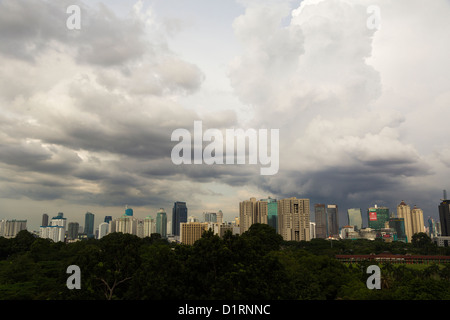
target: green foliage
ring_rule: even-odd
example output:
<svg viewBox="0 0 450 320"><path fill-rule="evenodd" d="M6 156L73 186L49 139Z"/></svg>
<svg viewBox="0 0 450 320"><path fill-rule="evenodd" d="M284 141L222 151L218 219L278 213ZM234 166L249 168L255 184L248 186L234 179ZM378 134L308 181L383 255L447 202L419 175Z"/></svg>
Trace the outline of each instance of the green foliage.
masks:
<svg viewBox="0 0 450 320"><path fill-rule="evenodd" d="M420 234L413 238L411 243L356 240L329 241L324 239L296 242L285 242L269 225L255 224L243 235L234 235L229 232L221 238L209 231L192 245L169 243L156 234L143 239L128 234L112 233L99 240L91 239L68 244L37 238L26 232L13 239L0 238L0 300L38 299L69 300L75 299L94 300L106 299L139 300L217 299L262 300L327 300L344 299L353 300L450 299L450 265L380 265L382 290L369 290L366 285L368 266L374 262L362 262L358 264L344 264L333 258L337 254L364 254L388 252L418 254L433 253L437 250L431 240ZM65 283L69 276L66 271L69 265L78 265L81 270L81 290L69 290Z"/></svg>

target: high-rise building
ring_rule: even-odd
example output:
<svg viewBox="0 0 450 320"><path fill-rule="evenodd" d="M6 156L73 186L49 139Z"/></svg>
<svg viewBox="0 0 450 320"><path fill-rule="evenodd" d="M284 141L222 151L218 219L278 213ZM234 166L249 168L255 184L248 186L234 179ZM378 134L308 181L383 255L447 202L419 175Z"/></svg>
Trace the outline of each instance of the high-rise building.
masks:
<svg viewBox="0 0 450 320"><path fill-rule="evenodd" d="M303 241L301 240L310 241L310 199L298 199L293 197L290 198L278 200L278 225L280 233L284 240L289 241Z"/></svg>
<svg viewBox="0 0 450 320"><path fill-rule="evenodd" d="M174 203L174 204L172 212L172 234L175 236L180 236L180 224L183 223L187 222L188 212L187 205L186 207L186 202L180 202L178 201Z"/></svg>
<svg viewBox="0 0 450 320"><path fill-rule="evenodd" d="M58 216L52 218L49 225L47 226L41 226L40 229L40 237L43 238L48 238L54 241L55 242L64 242L65 240L66 225L67 221L59 212Z"/></svg>
<svg viewBox="0 0 450 320"><path fill-rule="evenodd" d="M138 219L134 218L133 216L129 216L125 214L120 217L113 220L109 223L109 232L118 232L130 234L137 235L137 231Z"/></svg>
<svg viewBox="0 0 450 320"><path fill-rule="evenodd" d="M156 220L156 233L158 233L160 234L162 238L167 238L167 224L168 226L167 220L167 216L165 210L162 208L160 208L157 213Z"/></svg>
<svg viewBox="0 0 450 320"><path fill-rule="evenodd" d="M79 223L75 222L70 222L68 225L68 240L74 240L78 238L79 228Z"/></svg>
<svg viewBox="0 0 450 320"><path fill-rule="evenodd" d="M108 234L109 223L103 222L99 225L98 230L98 239L100 239L106 235Z"/></svg>
<svg viewBox="0 0 450 320"><path fill-rule="evenodd" d="M328 237L327 215L326 208L325 204L315 204L314 207L315 220L316 228L316 237L319 238L324 239Z"/></svg>
<svg viewBox="0 0 450 320"><path fill-rule="evenodd" d="M203 214L204 218L203 222L209 222L216 223L217 221L217 217L216 213L210 212L204 212Z"/></svg>
<svg viewBox="0 0 450 320"><path fill-rule="evenodd" d="M0 236L7 238L14 238L19 232L23 230L27 230L26 223L27 225L27 220L18 220L14 219L12 220L1 220L0 223Z"/></svg>
<svg viewBox="0 0 450 320"><path fill-rule="evenodd" d="M156 233L156 225L155 220L150 216L146 216L148 217L145 217L143 222L144 224L143 237L149 237L152 235L150 234Z"/></svg>
<svg viewBox="0 0 450 320"><path fill-rule="evenodd" d="M204 232L208 230L208 223L202 223L195 222L191 223L181 223L180 226L180 239L181 243L189 245L193 245L196 241L200 239L203 233Z"/></svg>
<svg viewBox="0 0 450 320"><path fill-rule="evenodd" d="M93 238L94 236L94 214L90 212L86 212L85 217L85 222L84 231L88 238Z"/></svg>
<svg viewBox="0 0 450 320"><path fill-rule="evenodd" d="M277 233L278 233L278 209L277 200L270 197L266 198L268 199L264 199L261 201L267 201L267 224L274 228Z"/></svg>
<svg viewBox="0 0 450 320"><path fill-rule="evenodd" d="M256 209L256 198L253 197L249 199L251 200L245 200L239 203L239 211L240 229L240 233L242 234L247 231L254 222L253 221Z"/></svg>
<svg viewBox="0 0 450 320"><path fill-rule="evenodd" d="M42 216L42 221L41 226L48 226L48 221L49 217L48 214L44 213Z"/></svg>
<svg viewBox="0 0 450 320"><path fill-rule="evenodd" d="M412 229L413 235L417 233L424 233L425 231L425 226L423 214L423 210L419 208L415 205L413 209L411 211L412 225Z"/></svg>
<svg viewBox="0 0 450 320"><path fill-rule="evenodd" d="M398 206L397 207L397 216L398 218L402 218L404 219L406 238L407 238L407 242L410 242L412 238L413 232L412 218L410 206L408 205L402 200Z"/></svg>
<svg viewBox="0 0 450 320"><path fill-rule="evenodd" d="M407 242L407 236L405 231L405 227L404 218L398 218L391 217L389 220L389 228L390 228L395 230L397 239L395 240L400 241Z"/></svg>
<svg viewBox="0 0 450 320"><path fill-rule="evenodd" d="M347 210L348 224L348 225L353 226L355 231L362 229L362 212L360 208L351 208Z"/></svg>
<svg viewBox="0 0 450 320"><path fill-rule="evenodd" d="M218 224L222 224L223 222L223 212L220 210L219 210L216 215L217 221Z"/></svg>
<svg viewBox="0 0 450 320"><path fill-rule="evenodd" d="M112 221L112 216L105 216L104 222L106 223L110 223L108 222Z"/></svg>
<svg viewBox="0 0 450 320"><path fill-rule="evenodd" d="M385 207L379 207L376 205L373 207L368 208L367 212L368 216L368 227L372 229L379 230L385 228L387 224L388 226L390 216L389 213L389 208Z"/></svg>
<svg viewBox="0 0 450 320"><path fill-rule="evenodd" d="M327 216L328 232L328 236L330 237L339 238L339 225L338 210L338 206L335 204L330 204L328 205L327 206Z"/></svg>
<svg viewBox="0 0 450 320"><path fill-rule="evenodd" d="M253 196L250 200L245 200L239 203L239 218L240 232L241 234L245 232L249 229L252 224L259 223L264 224L268 224L269 203L272 203L270 206L272 212L274 207L272 201L277 201L270 198L268 199L262 199L257 201Z"/></svg>
<svg viewBox="0 0 450 320"><path fill-rule="evenodd" d="M450 236L450 200L446 199L443 199L439 206L439 210L440 228L440 235L443 236Z"/></svg>

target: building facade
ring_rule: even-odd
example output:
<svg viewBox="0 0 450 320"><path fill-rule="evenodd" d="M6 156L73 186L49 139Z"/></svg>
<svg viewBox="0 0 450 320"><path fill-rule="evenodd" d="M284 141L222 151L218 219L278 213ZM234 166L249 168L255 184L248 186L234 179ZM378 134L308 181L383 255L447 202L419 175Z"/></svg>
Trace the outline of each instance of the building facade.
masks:
<svg viewBox="0 0 450 320"><path fill-rule="evenodd" d="M355 231L362 229L363 225L362 220L362 212L360 208L351 208L347 210L348 224L349 226L353 226Z"/></svg>
<svg viewBox="0 0 450 320"><path fill-rule="evenodd" d="M314 210L316 229L316 237L319 238L324 239L328 237L327 216L326 208L325 204L315 204L314 206Z"/></svg>
<svg viewBox="0 0 450 320"><path fill-rule="evenodd" d="M165 210L162 208L160 208L157 213L156 217L156 221L155 232L160 234L162 238L167 238L167 216Z"/></svg>
<svg viewBox="0 0 450 320"><path fill-rule="evenodd" d="M284 240L289 241L310 241L310 199L298 199L294 197L290 198L278 200L278 225L280 233Z"/></svg>
<svg viewBox="0 0 450 320"><path fill-rule="evenodd" d="M376 230L379 230L386 227L388 225L390 216L389 213L389 208L385 207L379 207L376 205L373 207L368 208L367 212L368 216L368 228Z"/></svg>
<svg viewBox="0 0 450 320"><path fill-rule="evenodd" d="M180 224L183 223L187 222L188 212L187 205L186 207L186 202L180 202L178 201L174 203L174 204L172 212L172 234L175 236L180 236Z"/></svg>
<svg viewBox="0 0 450 320"><path fill-rule="evenodd" d="M187 223L181 223L180 226L180 242L187 245L193 245L196 241L200 239L203 233L204 232L208 230L208 223L201 223L197 222L189 223L185 222Z"/></svg>

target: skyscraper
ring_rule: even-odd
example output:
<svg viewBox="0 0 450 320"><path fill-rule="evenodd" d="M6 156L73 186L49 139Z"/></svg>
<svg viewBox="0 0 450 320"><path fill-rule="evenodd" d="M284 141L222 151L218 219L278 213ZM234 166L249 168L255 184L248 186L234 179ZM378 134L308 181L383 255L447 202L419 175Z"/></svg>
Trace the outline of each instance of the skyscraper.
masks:
<svg viewBox="0 0 450 320"><path fill-rule="evenodd" d="M42 221L41 226L48 226L48 221L49 217L48 214L44 213L42 216Z"/></svg>
<svg viewBox="0 0 450 320"><path fill-rule="evenodd" d="M389 228L391 228L395 230L397 235L397 239L395 240L406 242L407 240L407 238L405 230L404 218L395 218L391 217L389 220Z"/></svg>
<svg viewBox="0 0 450 320"><path fill-rule="evenodd" d="M411 210L412 226L413 235L417 233L420 233L425 232L425 226L423 214L423 210L419 208L415 205L413 209Z"/></svg>
<svg viewBox="0 0 450 320"><path fill-rule="evenodd" d="M90 238L94 237L94 214L89 212L86 212L85 217L85 227L84 231L88 238Z"/></svg>
<svg viewBox="0 0 450 320"><path fill-rule="evenodd" d="M334 237L337 238L339 237L339 225L338 210L338 206L334 204L330 204L332 205L327 205L327 216L328 232L328 236Z"/></svg>
<svg viewBox="0 0 450 320"><path fill-rule="evenodd" d="M105 216L104 222L106 223L110 223L108 222L112 221L112 216Z"/></svg>
<svg viewBox="0 0 450 320"><path fill-rule="evenodd" d="M362 212L360 208L351 208L347 210L348 224L349 225L354 227L356 231L362 229Z"/></svg>
<svg viewBox="0 0 450 320"><path fill-rule="evenodd" d="M379 207L376 205L373 207L368 208L367 212L368 216L368 227L377 230L381 229L386 227L386 224L390 223L389 222L390 215L389 214L389 208L385 207Z"/></svg>
<svg viewBox="0 0 450 320"><path fill-rule="evenodd" d="M79 223L75 222L70 222L68 225L68 240L74 240L78 238L79 227Z"/></svg>
<svg viewBox="0 0 450 320"><path fill-rule="evenodd" d="M172 234L175 236L180 236L180 224L186 222L187 222L188 210L186 204L186 202L180 202L178 201L174 203L172 214Z"/></svg>
<svg viewBox="0 0 450 320"><path fill-rule="evenodd" d="M181 223L180 226L180 234L181 232L180 239L181 243L183 243L189 245L193 245L196 241L200 239L204 231L205 232L208 228L208 223L190 222L192 223Z"/></svg>
<svg viewBox="0 0 450 320"><path fill-rule="evenodd" d="M328 231L327 222L327 216L325 204L315 204L314 207L316 230L316 238L320 238L324 239L328 237L327 229Z"/></svg>
<svg viewBox="0 0 450 320"><path fill-rule="evenodd" d="M144 224L143 237L149 237L152 235L150 234L156 233L156 225L155 221L151 216L147 216L144 220Z"/></svg>
<svg viewBox="0 0 450 320"><path fill-rule="evenodd" d="M450 236L450 200L444 199L443 199L439 206L439 210L440 226L441 231L440 235L443 236Z"/></svg>
<svg viewBox="0 0 450 320"><path fill-rule="evenodd" d="M240 233L242 234L248 230L253 223L254 215L255 210L256 212L256 198L253 197L249 199L251 200L245 200L239 203L239 211L240 229Z"/></svg>
<svg viewBox="0 0 450 320"><path fill-rule="evenodd" d="M278 233L278 209L277 200L269 197L268 199L264 199L264 201L267 201L268 205L267 223L272 227L274 228L277 233Z"/></svg>
<svg viewBox="0 0 450 320"><path fill-rule="evenodd" d="M279 231L284 240L289 241L301 241L303 240L310 241L310 199L298 199L293 197L290 198L278 200L278 223Z"/></svg>
<svg viewBox="0 0 450 320"><path fill-rule="evenodd" d="M219 210L216 215L217 221L218 224L222 224L223 222L223 212L220 210Z"/></svg>
<svg viewBox="0 0 450 320"><path fill-rule="evenodd" d="M397 207L397 216L398 218L402 218L404 219L406 238L407 238L407 242L410 242L412 238L413 233L412 218L410 206L408 205L402 200L398 206Z"/></svg>
<svg viewBox="0 0 450 320"><path fill-rule="evenodd" d="M109 224L105 222L103 222L99 225L98 230L98 239L100 239L106 235L107 235L108 231Z"/></svg>

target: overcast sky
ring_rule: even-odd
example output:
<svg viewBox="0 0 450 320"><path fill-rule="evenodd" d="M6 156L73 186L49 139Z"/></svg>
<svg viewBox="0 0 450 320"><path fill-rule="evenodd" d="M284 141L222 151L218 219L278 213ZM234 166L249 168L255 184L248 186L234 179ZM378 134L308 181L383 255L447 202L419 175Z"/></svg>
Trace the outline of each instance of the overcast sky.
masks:
<svg viewBox="0 0 450 320"><path fill-rule="evenodd" d="M202 212L223 210L225 220L232 220L238 213L239 202L248 198L287 197L309 198L313 203L338 204L341 226L346 224L346 209L355 207L388 206L394 213L401 200L424 209L424 216L437 218L442 189L450 188L450 18L450 0L323 0L269 1L198 0L86 1L0 0L0 219L28 219L28 230L38 230L43 212L53 216L62 211L68 220L83 224L86 211L94 212L97 225L108 215L118 218L129 204L137 217L154 216L161 206L170 214L174 201L186 201L190 214L202 218ZM279 172L271 176L260 175L260 165L174 165L171 160L172 132L179 127L192 131L195 120L202 120L204 129L279 129ZM81 7L81 30L70 30L66 25L70 4ZM372 4L379 9L381 28L373 28L373 11L367 11Z"/></svg>

